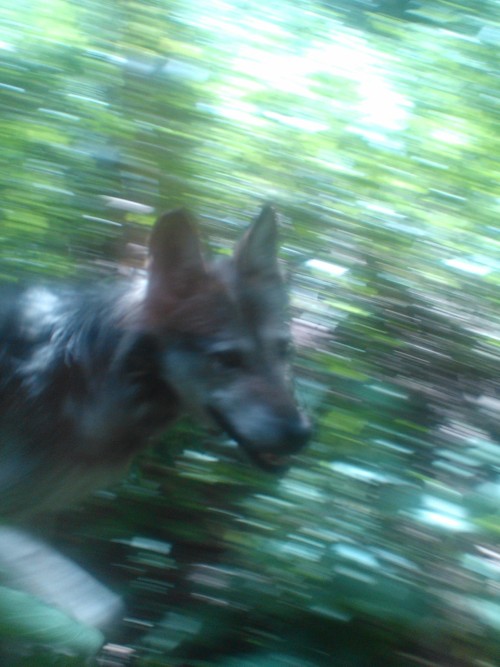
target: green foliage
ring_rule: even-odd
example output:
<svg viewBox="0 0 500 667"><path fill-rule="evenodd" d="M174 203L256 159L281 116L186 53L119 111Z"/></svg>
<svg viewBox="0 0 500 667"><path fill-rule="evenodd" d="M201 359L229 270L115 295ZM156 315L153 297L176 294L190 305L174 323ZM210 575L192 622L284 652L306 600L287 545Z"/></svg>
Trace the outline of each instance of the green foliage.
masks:
<svg viewBox="0 0 500 667"><path fill-rule="evenodd" d="M83 666L85 659L96 653L104 642L104 636L97 630L78 623L57 610L41 603L31 596L2 586L0 590L0 641L2 646L7 645L2 656L9 664L30 665L36 664L65 665ZM10 654L8 646L14 647L20 644L24 646L24 657ZM50 663L47 653L50 647Z"/></svg>

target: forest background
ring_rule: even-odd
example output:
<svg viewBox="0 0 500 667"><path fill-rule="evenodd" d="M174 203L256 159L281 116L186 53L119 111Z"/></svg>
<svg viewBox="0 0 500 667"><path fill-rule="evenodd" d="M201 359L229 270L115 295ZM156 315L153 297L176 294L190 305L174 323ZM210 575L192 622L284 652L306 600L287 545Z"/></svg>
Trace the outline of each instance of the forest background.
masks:
<svg viewBox="0 0 500 667"><path fill-rule="evenodd" d="M114 1L20 0L0 8L2 27L0 46L0 277L3 281L56 278L106 281L134 269L156 213L181 204L195 213L214 253L226 252L264 201L272 201L282 216L282 257L291 275L297 393L316 423L313 441L282 479L268 477L238 458L231 445L186 421L140 458L123 484L62 515L54 533L60 547L125 596L130 612L116 640L116 663L153 666L185 666L494 667L500 663L500 420L499 365L500 201L498 192L500 11L498 1L306 0ZM45 648L19 659L22 665L80 664L63 629L56 639L35 616L31 628ZM0 612L0 634L12 639L17 630L4 624Z"/></svg>

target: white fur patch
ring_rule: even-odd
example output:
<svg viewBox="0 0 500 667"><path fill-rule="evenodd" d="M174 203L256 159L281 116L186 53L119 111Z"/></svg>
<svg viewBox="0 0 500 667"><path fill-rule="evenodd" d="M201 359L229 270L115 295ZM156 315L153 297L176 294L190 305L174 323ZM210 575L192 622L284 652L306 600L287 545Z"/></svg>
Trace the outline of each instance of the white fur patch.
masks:
<svg viewBox="0 0 500 667"><path fill-rule="evenodd" d="M22 311L23 333L30 338L37 337L40 331L53 326L57 324L61 316L60 307L60 298L55 294L46 288L42 287L34 287L26 291L22 299Z"/></svg>

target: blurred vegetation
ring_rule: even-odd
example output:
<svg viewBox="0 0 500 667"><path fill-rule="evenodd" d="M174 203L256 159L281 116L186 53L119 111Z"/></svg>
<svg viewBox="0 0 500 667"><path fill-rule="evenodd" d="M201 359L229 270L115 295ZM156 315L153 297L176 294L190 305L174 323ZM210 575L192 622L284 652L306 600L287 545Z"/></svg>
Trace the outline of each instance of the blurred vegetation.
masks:
<svg viewBox="0 0 500 667"><path fill-rule="evenodd" d="M499 14L497 1L302 1L84 0L18 0L1 8L0 76L2 165L0 171L0 279L81 276L105 281L135 263L126 248L142 242L157 212L182 203L196 213L215 252L231 245L262 201L273 200L283 217L283 257L292 272L293 313L297 339L297 391L317 422L314 441L284 478L273 479L249 467L226 441L214 439L187 420L137 462L124 484L61 516L56 532L60 547L124 595L130 612L100 661L102 665L175 666L495 667L500 661L500 444L499 440L500 240L497 156L500 151L498 75ZM80 665L53 641L48 628L42 647L18 659L21 665ZM0 617L0 635L14 632ZM96 642L94 633L77 641Z"/></svg>

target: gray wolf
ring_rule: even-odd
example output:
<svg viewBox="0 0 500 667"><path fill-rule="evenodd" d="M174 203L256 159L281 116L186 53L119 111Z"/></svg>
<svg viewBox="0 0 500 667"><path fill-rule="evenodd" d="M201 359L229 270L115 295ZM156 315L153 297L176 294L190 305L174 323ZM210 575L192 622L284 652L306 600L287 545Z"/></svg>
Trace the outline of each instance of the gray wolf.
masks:
<svg viewBox="0 0 500 667"><path fill-rule="evenodd" d="M18 525L32 522L38 515L56 510L123 475L134 455L186 411L221 429L234 439L256 465L270 472L286 469L290 455L302 449L310 436L309 422L296 405L288 378L290 335L286 317L287 293L278 268L276 213L265 205L231 255L208 262L204 257L192 215L181 209L162 215L153 228L149 246L149 263L145 274L119 284L99 284L90 289L64 286L4 287L0 296L0 517L9 524L0 530L0 577L33 594L85 623L104 625L118 601L110 595L99 610L83 611L67 590L75 587L70 581L86 574L59 559L46 544L30 536ZM55 559L61 572L67 570L67 581L54 586L36 575ZM88 578L85 587L93 601L107 594Z"/></svg>

